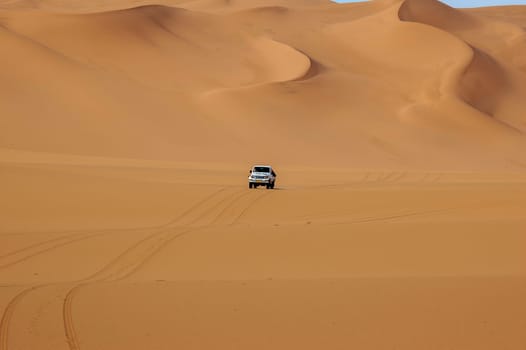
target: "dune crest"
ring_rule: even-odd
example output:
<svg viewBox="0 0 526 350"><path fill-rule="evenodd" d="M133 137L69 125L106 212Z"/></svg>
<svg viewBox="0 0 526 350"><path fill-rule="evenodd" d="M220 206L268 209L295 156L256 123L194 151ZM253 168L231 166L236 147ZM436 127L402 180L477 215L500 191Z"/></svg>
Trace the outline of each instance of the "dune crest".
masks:
<svg viewBox="0 0 526 350"><path fill-rule="evenodd" d="M236 12L258 8L284 8L288 7L301 8L314 8L325 7L333 5L330 0L195 0L191 1L188 1L182 4L183 7L194 10L215 13L229 13Z"/></svg>
<svg viewBox="0 0 526 350"><path fill-rule="evenodd" d="M505 94L510 88L504 69L490 56L479 50L473 47L473 58L469 65L464 72L459 83L459 95L464 101L487 115L493 116L498 109L499 105L500 97Z"/></svg>
<svg viewBox="0 0 526 350"><path fill-rule="evenodd" d="M453 76L448 85L448 90L463 101L483 114L494 117L498 116L499 108L503 99L511 90L511 83L505 69L491 54L476 46L477 42L472 40L469 31L478 30L482 31L487 25L483 20L448 6L435 0L416 1L412 0L405 0L400 7L399 16L402 21L422 23L445 31L449 34L453 35L471 51L469 60L459 59L458 65L465 67L461 71L457 71L458 76ZM509 124L510 129L517 127ZM468 30L468 34L463 33Z"/></svg>
<svg viewBox="0 0 526 350"><path fill-rule="evenodd" d="M205 97L216 94L233 92L238 89L249 89L258 87L269 84L288 82L300 80L312 76L314 71L310 58L292 47L268 38L257 38L252 43L252 49L256 52L255 59L250 63L253 68L253 80L241 86L222 89L217 89L205 92L203 95Z"/></svg>

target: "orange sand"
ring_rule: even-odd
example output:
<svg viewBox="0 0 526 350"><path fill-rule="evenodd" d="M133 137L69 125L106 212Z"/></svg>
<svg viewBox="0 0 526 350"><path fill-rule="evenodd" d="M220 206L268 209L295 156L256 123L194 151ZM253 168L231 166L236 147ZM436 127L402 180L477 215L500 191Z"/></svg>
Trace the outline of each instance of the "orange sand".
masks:
<svg viewBox="0 0 526 350"><path fill-rule="evenodd" d="M178 349L524 349L526 345L526 171L526 32L526 7L517 6L463 10L452 9L434 0L383 0L342 5L323 0L177 0L162 1L0 0L0 350ZM251 164L271 163L278 172L277 190L248 190L246 177Z"/></svg>

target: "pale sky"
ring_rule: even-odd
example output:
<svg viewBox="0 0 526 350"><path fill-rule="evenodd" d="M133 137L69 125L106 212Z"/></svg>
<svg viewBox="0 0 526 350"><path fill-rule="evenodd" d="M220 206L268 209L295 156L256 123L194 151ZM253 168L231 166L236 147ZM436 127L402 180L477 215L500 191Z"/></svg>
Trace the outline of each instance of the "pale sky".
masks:
<svg viewBox="0 0 526 350"><path fill-rule="evenodd" d="M454 7L460 7L464 8L469 7L494 6L503 5L526 5L526 0L441 0L441 1L450 5ZM357 0L333 0L339 2L357 2Z"/></svg>

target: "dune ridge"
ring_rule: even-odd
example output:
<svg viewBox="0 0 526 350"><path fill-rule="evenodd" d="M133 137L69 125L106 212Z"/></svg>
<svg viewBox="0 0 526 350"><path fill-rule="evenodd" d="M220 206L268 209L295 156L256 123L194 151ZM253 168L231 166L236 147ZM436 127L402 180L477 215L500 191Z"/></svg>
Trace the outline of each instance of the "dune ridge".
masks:
<svg viewBox="0 0 526 350"><path fill-rule="evenodd" d="M459 66L465 67L459 76L452 79L457 80L448 84L450 94L455 94L465 102L485 114L492 116L498 104L499 94L505 94L507 89L506 74L494 59L486 53L472 46L458 37L471 51L467 58L459 58ZM416 22L429 25L439 29L448 30L463 30L475 28L479 25L475 19L444 4L434 1L428 0L429 4L421 1L406 0L402 4L399 11L399 16L402 21Z"/></svg>
<svg viewBox="0 0 526 350"><path fill-rule="evenodd" d="M265 37L256 40L253 44L254 49L258 52L258 57L260 62L254 63L256 74L255 72L254 80L245 85L223 89L218 89L205 92L202 96L206 98L215 95L225 93L234 93L240 89L252 89L271 84L290 82L304 80L312 77L317 73L309 57L292 47Z"/></svg>
<svg viewBox="0 0 526 350"><path fill-rule="evenodd" d="M435 1L422 2L407 0L401 6L399 15L401 20L422 23L450 32L469 47L471 51L471 59L464 63L465 69L452 86L456 85L456 95L465 102L482 113L495 118L508 127L520 133L524 132L524 125L517 124L515 120L507 120L499 115L500 108L506 98L511 92L513 83L510 79L511 72L502 65L502 57L494 57L503 49L498 47L493 49L483 44L480 40L473 37L471 33L477 30L484 32L488 26L499 27L514 36L515 31L524 34L523 30L513 24L494 22L475 17L469 13L464 13ZM494 33L486 33L490 41Z"/></svg>

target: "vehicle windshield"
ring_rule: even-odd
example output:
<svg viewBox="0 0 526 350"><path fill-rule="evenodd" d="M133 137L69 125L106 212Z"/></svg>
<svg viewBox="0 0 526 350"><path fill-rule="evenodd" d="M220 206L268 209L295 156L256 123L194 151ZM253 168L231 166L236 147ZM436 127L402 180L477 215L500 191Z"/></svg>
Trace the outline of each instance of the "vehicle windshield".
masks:
<svg viewBox="0 0 526 350"><path fill-rule="evenodd" d="M270 168L268 167L254 167L253 170L253 172L259 172L266 173L270 173Z"/></svg>

